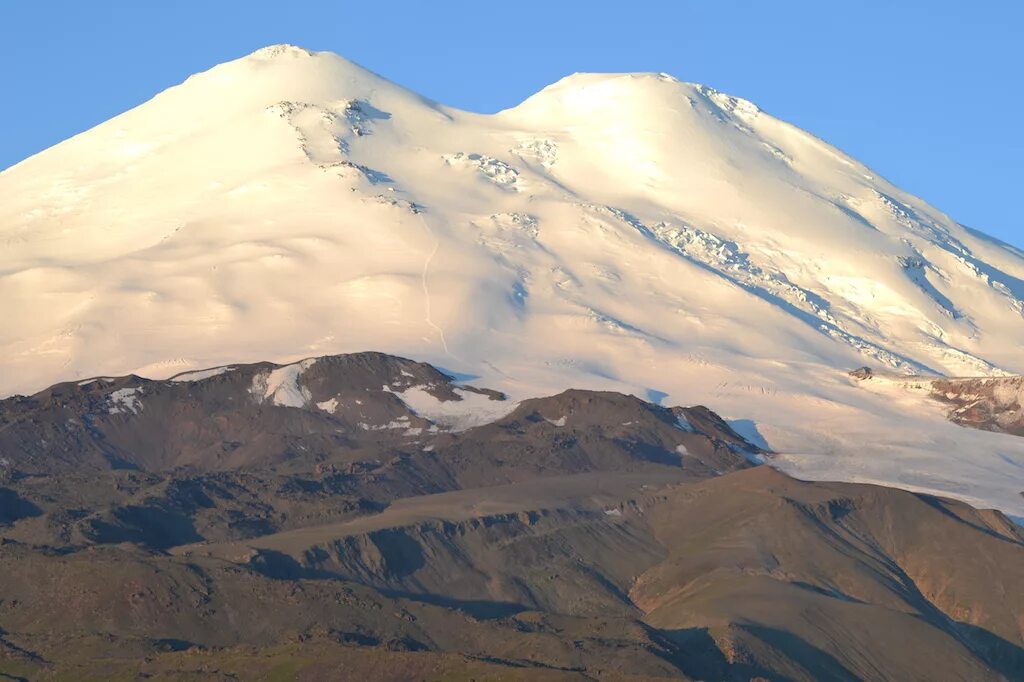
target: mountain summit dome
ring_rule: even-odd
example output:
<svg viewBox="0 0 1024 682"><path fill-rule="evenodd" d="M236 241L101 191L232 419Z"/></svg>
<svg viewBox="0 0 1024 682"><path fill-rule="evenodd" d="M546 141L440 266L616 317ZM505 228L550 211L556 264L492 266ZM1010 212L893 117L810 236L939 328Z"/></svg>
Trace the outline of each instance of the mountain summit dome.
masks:
<svg viewBox="0 0 1024 682"><path fill-rule="evenodd" d="M265 59L271 59L283 57L311 57L318 54L310 50L290 44L282 43L267 46L256 50L248 55L248 58Z"/></svg>

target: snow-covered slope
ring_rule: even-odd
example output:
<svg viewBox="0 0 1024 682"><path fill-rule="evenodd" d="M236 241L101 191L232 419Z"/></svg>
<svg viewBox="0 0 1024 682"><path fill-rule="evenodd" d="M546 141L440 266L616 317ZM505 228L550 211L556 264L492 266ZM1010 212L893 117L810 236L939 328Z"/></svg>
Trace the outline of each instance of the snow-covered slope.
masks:
<svg viewBox="0 0 1024 682"><path fill-rule="evenodd" d="M618 389L680 405L703 401L782 453L774 461L799 476L883 482L945 493L1024 516L1024 442L1005 435L968 431L944 421L942 408L913 395L883 394L854 386L845 371L866 364L907 372L982 375L1024 371L1024 253L960 225L813 136L772 117L746 101L660 74L574 74L543 90L516 107L491 116L466 113L425 99L331 53L276 45L197 75L124 114L0 173L0 395L35 390L62 379L131 372L156 377L230 363L372 349L426 360L522 398L570 387Z"/></svg>

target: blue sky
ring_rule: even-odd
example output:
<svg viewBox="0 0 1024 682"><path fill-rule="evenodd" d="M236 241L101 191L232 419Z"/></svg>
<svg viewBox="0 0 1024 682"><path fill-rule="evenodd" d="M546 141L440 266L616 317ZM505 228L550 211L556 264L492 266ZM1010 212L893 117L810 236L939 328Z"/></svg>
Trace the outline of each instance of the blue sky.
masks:
<svg viewBox="0 0 1024 682"><path fill-rule="evenodd" d="M1024 135L1021 131L1024 3L1017 0L912 0L823 2L752 0L573 2L519 0L504 2L340 2L207 0L178 2L0 0L0 131L0 169L128 109L195 72L272 43L285 42L338 53L433 99L469 110L492 112L515 104L538 89L573 71L662 71L740 96L844 149L902 187L921 196L959 221L1024 247L1024 220L1017 209L1024 178Z"/></svg>

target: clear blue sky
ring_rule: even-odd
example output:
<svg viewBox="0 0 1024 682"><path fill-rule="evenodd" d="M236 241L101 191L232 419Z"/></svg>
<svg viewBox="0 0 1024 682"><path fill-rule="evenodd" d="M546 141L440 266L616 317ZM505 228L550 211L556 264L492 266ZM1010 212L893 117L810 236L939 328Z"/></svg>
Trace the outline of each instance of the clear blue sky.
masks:
<svg viewBox="0 0 1024 682"><path fill-rule="evenodd" d="M821 136L964 223L1024 247L1024 220L1017 210L1024 185L1024 77L1024 0L863 0L830 1L744 0L585 2L517 0L498 2L246 0L164 1L0 0L0 169L128 109L195 72L272 43L289 42L313 49L334 51L428 97L469 110L492 112L515 104L538 89L573 71L662 71L750 99L769 112Z"/></svg>

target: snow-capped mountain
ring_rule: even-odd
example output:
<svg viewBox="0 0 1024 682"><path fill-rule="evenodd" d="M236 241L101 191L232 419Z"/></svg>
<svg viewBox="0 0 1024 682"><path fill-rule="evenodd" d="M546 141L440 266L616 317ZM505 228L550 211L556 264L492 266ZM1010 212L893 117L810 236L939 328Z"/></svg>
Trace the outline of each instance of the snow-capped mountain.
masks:
<svg viewBox="0 0 1024 682"><path fill-rule="evenodd" d="M157 378L217 365L372 349L426 360L522 399L570 387L618 389L673 404L705 403L778 452L773 462L798 476L876 482L947 494L1024 516L1024 440L965 429L944 421L944 406L887 384L857 385L846 372L862 364L914 374L993 375L1024 372L1024 254L951 219L820 140L734 97L662 74L574 74L510 109L490 116L459 111L414 94L334 54L274 45L194 76L140 106L0 173L0 395L31 392L58 381L132 372Z"/></svg>

